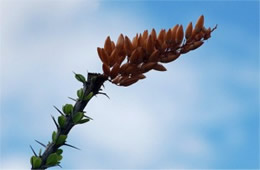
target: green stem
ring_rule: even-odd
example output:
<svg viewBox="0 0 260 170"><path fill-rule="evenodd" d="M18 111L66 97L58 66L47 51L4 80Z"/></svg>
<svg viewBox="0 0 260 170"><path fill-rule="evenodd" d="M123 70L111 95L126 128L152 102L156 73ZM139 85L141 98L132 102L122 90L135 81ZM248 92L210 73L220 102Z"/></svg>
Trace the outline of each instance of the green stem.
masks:
<svg viewBox="0 0 260 170"><path fill-rule="evenodd" d="M73 108L73 112L71 114L67 115L66 116L66 121L63 127L62 128L58 126L57 128L56 139L58 139L61 135L65 135L67 136L72 128L73 128L75 124L73 121L73 117L76 113L81 112L83 112L84 109L88 103L90 99L86 100L84 100L78 99L75 104ZM85 99L92 91L93 95L95 95L99 93L100 89L103 84L107 79L104 75L95 73L88 73L88 79L83 84L83 99ZM40 167L31 169L46 169L53 166L58 166L56 165L47 165L47 160L50 155L56 152L59 148L65 144L65 141L60 144L58 144L54 141L53 141L47 145L43 154L38 156L41 159L41 163Z"/></svg>

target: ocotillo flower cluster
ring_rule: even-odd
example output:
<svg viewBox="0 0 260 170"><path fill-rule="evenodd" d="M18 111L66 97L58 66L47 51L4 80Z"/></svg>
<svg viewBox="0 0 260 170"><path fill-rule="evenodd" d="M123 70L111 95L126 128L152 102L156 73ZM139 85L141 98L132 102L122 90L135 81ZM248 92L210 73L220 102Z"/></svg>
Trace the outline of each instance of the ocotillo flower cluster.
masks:
<svg viewBox="0 0 260 170"><path fill-rule="evenodd" d="M121 34L118 38L116 44L112 41L109 36L105 39L104 48L97 48L98 54L103 64L102 67L104 75L113 83L120 86L127 86L131 85L135 83L139 80L145 78L144 72L145 73L151 70L166 71L166 68L161 64L171 62L178 58L180 55L196 49L201 46L204 42L204 41L211 37L211 32L217 28L215 26L213 29L204 27L204 17L202 14L199 18L194 28L193 27L191 21L188 25L184 33L183 25L176 25L172 28L167 30L163 29L157 34L154 28L151 32L150 35L146 29L142 34L137 34L131 41L128 37Z"/></svg>

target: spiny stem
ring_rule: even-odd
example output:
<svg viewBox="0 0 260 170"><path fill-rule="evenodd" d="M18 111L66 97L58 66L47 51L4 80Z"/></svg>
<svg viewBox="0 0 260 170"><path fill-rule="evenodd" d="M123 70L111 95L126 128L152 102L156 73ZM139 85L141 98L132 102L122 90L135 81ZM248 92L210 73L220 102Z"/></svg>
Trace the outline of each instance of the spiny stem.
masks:
<svg viewBox="0 0 260 170"><path fill-rule="evenodd" d="M55 105L54 107L61 115L66 117L66 121L63 127L60 127L53 116L52 117L52 118L54 122L57 127L57 131L55 137L55 139L59 139L59 137L64 136L68 137L67 136L72 128L73 128L75 124L73 120L73 116L80 112L84 113L84 109L88 103L90 99L86 100L82 100L78 100L77 99L72 112L70 115L64 115ZM100 89L103 84L107 79L107 77L97 73L88 73L88 77L86 81L86 82L83 83L83 94L84 94L83 98L87 97L91 92L95 95L99 93ZM64 142L60 143L55 142L57 141L53 141L47 145L44 152L39 158L41 159L41 163L40 167L36 168L31 167L33 168L31 169L46 169L53 166L59 166L59 163L54 165L47 165L47 160L50 155L56 153L59 148L64 145L72 147L76 149L78 149L78 148ZM45 145L37 141L36 142L41 144L41 145L45 146ZM33 149L31 148L33 151L35 156L37 156Z"/></svg>

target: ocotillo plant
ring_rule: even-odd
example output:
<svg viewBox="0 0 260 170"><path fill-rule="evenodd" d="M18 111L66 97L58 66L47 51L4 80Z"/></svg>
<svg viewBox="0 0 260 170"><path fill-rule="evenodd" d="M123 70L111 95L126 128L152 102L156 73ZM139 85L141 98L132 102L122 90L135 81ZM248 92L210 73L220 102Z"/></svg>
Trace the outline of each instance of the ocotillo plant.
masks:
<svg viewBox="0 0 260 170"><path fill-rule="evenodd" d="M45 148L44 153L40 150L38 155L31 146L31 148L34 154L31 158L32 169L46 169L55 166L60 166L60 162L62 158L62 151L61 146L68 146L78 149L66 142L67 137L71 129L76 125L77 125L86 123L92 119L85 114L84 109L93 96L99 94L104 94L101 88L106 80L118 86L128 86L132 85L140 80L145 78L145 73L152 70L161 71L167 71L163 64L171 62L177 59L180 55L196 49L203 45L204 41L210 38L212 33L216 28L215 26L213 29L204 27L204 17L202 14L199 18L194 28L191 22L188 25L184 33L183 25L176 25L172 28L167 30L162 29L157 36L155 29L152 29L150 35L146 29L142 34L137 34L131 41L128 37L121 34L116 43L112 41L109 36L105 39L104 48L97 48L98 55L102 62L103 73L88 73L87 80L83 75L75 73L75 78L83 84L83 88L79 89L77 92L78 99L74 99L75 104L65 104L60 111L56 106L55 108L59 113L60 115L57 120L53 116L52 118L57 128L52 134L52 140L46 145L36 140L36 142Z"/></svg>

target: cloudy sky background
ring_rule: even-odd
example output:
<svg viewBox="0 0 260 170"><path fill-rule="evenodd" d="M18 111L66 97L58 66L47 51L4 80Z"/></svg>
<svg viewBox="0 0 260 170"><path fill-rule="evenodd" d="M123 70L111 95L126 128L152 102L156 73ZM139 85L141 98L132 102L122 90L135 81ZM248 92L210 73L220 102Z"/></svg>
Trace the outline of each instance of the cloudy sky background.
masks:
<svg viewBox="0 0 260 170"><path fill-rule="evenodd" d="M190 21L195 22L202 13L205 17L205 26L210 27L219 26L212 36L202 47L183 56L174 62L166 65L168 72L152 72L147 74L147 78L128 88L118 87L106 82L105 92L110 96L111 101L102 95L92 99L87 108L87 112L94 120L87 124L76 127L72 130L68 138L69 143L82 149L79 151L64 147L64 157L61 164L66 169L111 168L173 168L193 168L226 169L259 168L259 5L259 1L139 1L41 0L37 1L13 0L2 0L0 5L1 17L0 48L1 60L0 89L1 125L0 129L1 144L0 167L4 169L30 169L29 159L32 154L29 148L30 143L38 152L40 146L35 143L34 139L47 143L51 138L51 134L55 127L49 115L59 116L52 106L62 107L65 103L74 103L66 97L76 97L76 90L82 86L74 78L72 71L84 74L88 72L101 72L101 64L96 52L96 47L103 46L106 36L110 35L115 41L120 33L133 37L137 33L154 28L158 31L163 28L167 29L178 23L187 26Z"/></svg>

